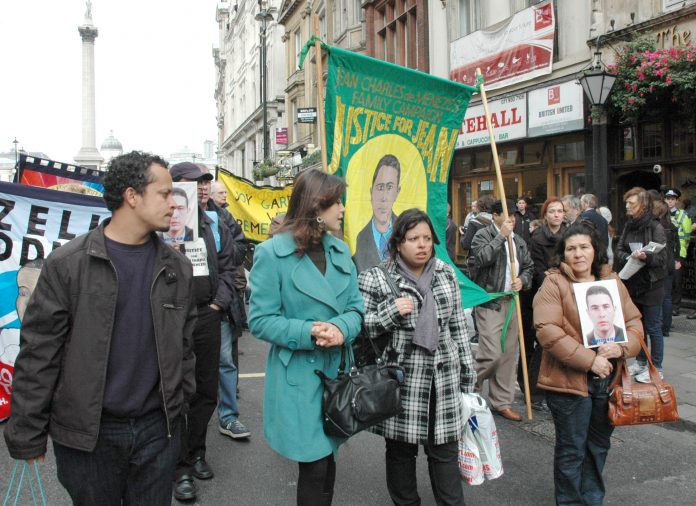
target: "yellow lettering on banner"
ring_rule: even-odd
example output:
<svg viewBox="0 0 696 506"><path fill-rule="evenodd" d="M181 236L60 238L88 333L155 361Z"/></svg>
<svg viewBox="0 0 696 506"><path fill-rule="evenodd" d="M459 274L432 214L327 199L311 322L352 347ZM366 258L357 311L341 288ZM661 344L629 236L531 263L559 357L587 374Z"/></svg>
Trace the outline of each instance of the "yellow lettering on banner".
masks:
<svg viewBox="0 0 696 506"><path fill-rule="evenodd" d="M330 160L328 164L327 171L332 174L336 172L340 166L341 150L341 146L343 137L345 114L346 106L342 102L340 96L337 96L335 127L334 128L334 138Z"/></svg>

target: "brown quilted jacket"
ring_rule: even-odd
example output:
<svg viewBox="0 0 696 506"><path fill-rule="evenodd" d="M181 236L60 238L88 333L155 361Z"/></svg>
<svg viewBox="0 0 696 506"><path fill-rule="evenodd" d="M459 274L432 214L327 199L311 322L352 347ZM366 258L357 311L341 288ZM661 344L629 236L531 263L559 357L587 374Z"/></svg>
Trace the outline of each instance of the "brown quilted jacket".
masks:
<svg viewBox="0 0 696 506"><path fill-rule="evenodd" d="M572 283L576 281L573 277L572 270L565 264L561 264L560 269L550 269L534 300L534 322L538 341L543 347L542 361L537 385L541 389L584 396L588 396L587 377L596 354L594 349L585 348L583 344L580 321ZM609 266L605 266L600 279L617 279L623 312L627 330L628 342L619 344L623 349L623 358L635 357L640 350L639 338L643 338L643 328L640 312L632 301L625 286L615 273L611 272Z"/></svg>

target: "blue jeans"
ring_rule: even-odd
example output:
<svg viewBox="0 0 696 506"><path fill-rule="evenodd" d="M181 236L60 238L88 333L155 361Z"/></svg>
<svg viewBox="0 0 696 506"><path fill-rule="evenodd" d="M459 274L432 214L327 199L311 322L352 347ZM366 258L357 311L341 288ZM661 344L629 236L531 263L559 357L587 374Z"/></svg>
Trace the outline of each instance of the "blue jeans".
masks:
<svg viewBox="0 0 696 506"><path fill-rule="evenodd" d="M656 368L662 370L662 364L664 353L664 338L662 332L662 305L646 305L636 304L643 317L643 322L645 330L646 338L649 336L651 358ZM647 364L647 358L642 350L637 357L637 361L643 364Z"/></svg>
<svg viewBox="0 0 696 506"><path fill-rule="evenodd" d="M547 404L551 411L555 426L556 436L554 459L554 475L555 497L557 505L581 505L586 506L601 505L605 494L605 490L602 473L610 445L610 437L614 429L608 420L608 397L607 388L611 379L593 379L588 375L589 397L547 392Z"/></svg>
<svg viewBox="0 0 696 506"><path fill-rule="evenodd" d="M237 401L237 397L238 369L234 362L232 352L234 339L232 326L229 321L225 320L221 322L221 338L219 368L218 408L218 418L221 425L226 425L230 422L237 420L239 416Z"/></svg>
<svg viewBox="0 0 696 506"><path fill-rule="evenodd" d="M97 444L92 452L81 451L53 442L59 481L68 492L74 504L78 506L84 505L117 506L124 505L171 506L172 487L171 480L180 450L180 425L176 420L171 426L171 437L168 437L165 416L160 410L139 418L115 418L102 415Z"/></svg>
<svg viewBox="0 0 696 506"><path fill-rule="evenodd" d="M662 305L662 329L663 333L670 331L672 324L672 313L673 309L672 304L672 298L673 274L668 274L664 280L664 289L665 293Z"/></svg>

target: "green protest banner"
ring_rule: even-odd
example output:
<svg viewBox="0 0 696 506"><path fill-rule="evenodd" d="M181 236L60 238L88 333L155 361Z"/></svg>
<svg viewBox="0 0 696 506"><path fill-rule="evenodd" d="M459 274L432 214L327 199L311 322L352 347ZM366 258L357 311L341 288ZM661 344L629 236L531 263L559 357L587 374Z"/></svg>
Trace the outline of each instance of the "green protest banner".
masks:
<svg viewBox="0 0 696 506"><path fill-rule="evenodd" d="M467 106L475 88L323 44L323 48L328 54L328 75L325 100L325 129L329 171L345 178L348 185L344 221L344 238L349 245L359 271L377 264L383 256L385 241L391 233L391 225L396 216L406 209L415 207L428 211L441 244L435 247L437 256L450 263L445 247L445 234L447 215L447 186L450 165ZM459 275L465 307L471 307L491 300L491 296L454 269ZM308 50L317 39L313 37L307 42L300 61L300 68Z"/></svg>

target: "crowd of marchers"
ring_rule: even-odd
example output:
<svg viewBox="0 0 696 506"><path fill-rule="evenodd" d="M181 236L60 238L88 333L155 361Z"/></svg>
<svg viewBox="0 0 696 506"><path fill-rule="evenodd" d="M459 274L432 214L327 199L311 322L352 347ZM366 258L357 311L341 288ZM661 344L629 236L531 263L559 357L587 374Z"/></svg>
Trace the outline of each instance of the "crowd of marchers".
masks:
<svg viewBox="0 0 696 506"><path fill-rule="evenodd" d="M533 409L550 412L555 425L554 489L548 492L560 504L602 504L606 492L602 475L613 429L607 417L608 390L619 361L637 357L629 368L636 381L649 381L648 357L663 375L664 338L680 302L682 269L693 224L678 203L679 191L671 188L659 195L636 187L624 194L627 220L620 234L611 226L611 214L590 194L547 198L537 218L523 199L508 204L487 196L477 200L461 228L448 219L446 237L439 238L427 212L413 208L396 215L391 209L401 187L398 160L384 156L374 173L371 190L373 217L360 235L370 255L352 252L342 239L345 180L311 169L297 176L287 214L274 225L271 238L257 246L249 276L250 293L248 326L254 336L269 343L264 400L264 436L272 449L298 464L297 505L330 505L333 499L338 451L344 440L323 431L321 375L336 377L343 348L360 338L388 339L380 351L383 362L403 368L402 412L367 429L385 440L386 489L395 505L421 504L415 475L419 445L426 454L432 490L438 505L462 505L466 501L458 464L458 442L465 427L460 394L486 391L492 412L511 421L523 420L514 406L516 383L522 382L517 324L506 325L507 315L519 298ZM246 278L243 263L248 245L234 217L225 209L225 189L202 167L187 161L170 167L158 156L133 151L112 159L104 181L104 199L112 216L95 229L52 252L45 261L22 321L20 352L15 364L11 417L4 434L11 457L32 462L43 460L51 435L59 479L76 505L126 504L169 505L172 497L187 502L197 497L196 481L215 477L206 457L207 426L217 408L218 431L232 438L250 437L237 407L237 339L247 325L245 305ZM194 271L183 244L161 239L188 205L185 193L174 191L173 183L189 181L197 185L197 232L207 260ZM500 295L466 315L454 266L434 256L434 246L444 240L451 257L458 236L467 261L461 268L481 289ZM618 292L591 288L580 305L573 288L578 283L613 281ZM625 282L617 275L631 260L642 267ZM583 336L583 310L594 326ZM643 337L650 342L650 358L640 351ZM624 320L615 325L619 305Z"/></svg>

